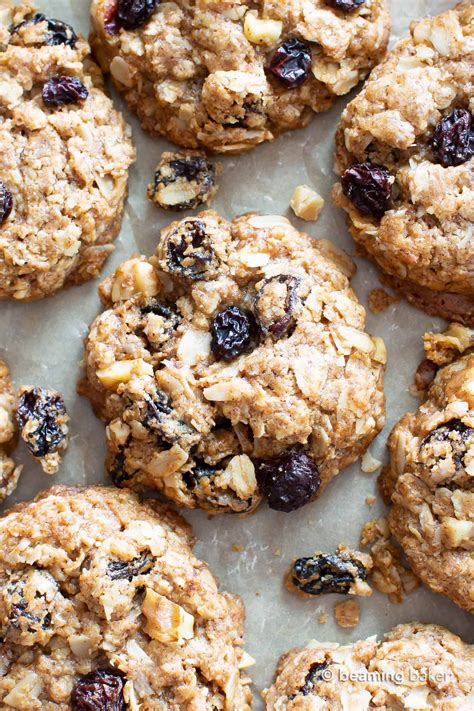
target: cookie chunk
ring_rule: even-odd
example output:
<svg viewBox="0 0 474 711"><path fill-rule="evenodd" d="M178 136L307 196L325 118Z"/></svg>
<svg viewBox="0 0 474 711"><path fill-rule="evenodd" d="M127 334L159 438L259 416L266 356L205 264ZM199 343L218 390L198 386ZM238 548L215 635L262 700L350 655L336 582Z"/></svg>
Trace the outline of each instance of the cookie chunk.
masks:
<svg viewBox="0 0 474 711"><path fill-rule="evenodd" d="M72 488L60 486L41 493L33 502L17 505L0 520L0 622L3 645L3 668L0 680L0 703L2 708L41 709L93 709L224 708L249 711L251 699L247 677L240 671L252 661L242 649L243 606L238 597L218 591L217 583L206 565L194 557L191 548L193 541L190 528L177 514L157 502L139 503L134 494L111 487Z"/></svg>
<svg viewBox="0 0 474 711"><path fill-rule="evenodd" d="M179 211L196 208L205 204L209 206L217 191L216 177L221 169L220 163L216 165L208 159L204 153L196 151L188 151L177 153L167 152L163 153L155 172L153 183L149 185L147 193L150 200L163 209Z"/></svg>
<svg viewBox="0 0 474 711"><path fill-rule="evenodd" d="M285 578L286 585L290 592L294 592L305 598L310 598L323 594L334 593L367 596L371 596L372 590L366 581L373 564L370 555L357 551L353 551L341 545L334 554L315 553L313 556L296 559L292 564Z"/></svg>
<svg viewBox="0 0 474 711"><path fill-rule="evenodd" d="M389 35L390 21L388 0L360 0L352 2L329 0L305 0L242 2L227 0L163 3L153 0L92 0L92 45L104 71L110 72L116 85L140 119L144 129L156 135L164 135L180 146L230 153L243 152L286 131L306 126L314 113L328 109L336 98L354 87L384 55Z"/></svg>
<svg viewBox="0 0 474 711"><path fill-rule="evenodd" d="M21 387L18 397L17 417L21 436L29 451L40 463L45 473L54 474L58 472L62 454L68 445L69 419L64 401L59 392L38 387Z"/></svg>
<svg viewBox="0 0 474 711"><path fill-rule="evenodd" d="M281 657L273 685L263 692L267 711L279 711L297 709L317 709L321 711L342 711L348 709L453 709L469 708L474 682L474 646L464 643L462 639L440 626L417 623L399 625L386 634L383 642L378 643L374 637L343 646L336 643L312 642L305 648L293 649Z"/></svg>
<svg viewBox="0 0 474 711"><path fill-rule="evenodd" d="M280 216L245 215L228 222L211 210L173 223L163 230L155 256L127 260L99 289L106 310L94 322L85 343L86 378L80 390L90 398L97 414L107 423L108 471L118 486L155 488L181 505L216 511L249 512L260 500L259 486L273 508L289 512L315 498L338 472L358 458L384 424L383 374L386 355L383 342L364 333L365 313L348 282L353 266L347 256L325 241L313 241Z"/></svg>
<svg viewBox="0 0 474 711"><path fill-rule="evenodd" d="M382 491L392 504L389 520L390 530L403 549L415 574L430 588L449 597L460 606L474 613L474 354L468 354L439 370L426 395L426 399L417 412L406 414L393 429L389 439L390 464L381 476Z"/></svg>
<svg viewBox="0 0 474 711"><path fill-rule="evenodd" d="M96 276L113 248L111 242L119 232L127 186L127 173L134 156L129 129L104 92L101 71L91 60L87 42L63 22L46 17L27 2L17 6L3 2L0 32L0 103L2 118L0 135L0 297L26 301L51 295L65 285L79 283Z"/></svg>
<svg viewBox="0 0 474 711"><path fill-rule="evenodd" d="M467 1L448 12L412 24L410 37L398 43L385 61L374 70L362 91L345 109L337 133L336 171L343 177L334 190L335 203L347 211L350 231L362 252L373 259L386 276L385 280L416 306L429 313L469 324L474 323L474 252L472 246L474 215L474 99L472 78L474 71L474 5Z"/></svg>
<svg viewBox="0 0 474 711"><path fill-rule="evenodd" d="M16 398L8 367L6 363L0 359L0 501L10 494L16 487L21 470L21 467L17 467L10 455L15 446L17 437L15 416L16 402Z"/></svg>

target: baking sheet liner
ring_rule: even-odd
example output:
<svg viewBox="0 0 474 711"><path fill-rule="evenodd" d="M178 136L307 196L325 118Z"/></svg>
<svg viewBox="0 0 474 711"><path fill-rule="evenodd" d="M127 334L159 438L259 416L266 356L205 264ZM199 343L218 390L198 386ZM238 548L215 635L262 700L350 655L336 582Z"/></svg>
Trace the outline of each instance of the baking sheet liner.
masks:
<svg viewBox="0 0 474 711"><path fill-rule="evenodd" d="M336 625L331 610L344 596L330 595L303 601L285 590L282 576L293 558L308 555L318 549L330 552L341 542L357 547L362 524L386 511L379 499L371 508L364 502L367 495L376 495L376 474L364 474L358 463L341 473L330 485L320 500L292 514L273 512L264 505L250 518L225 515L211 519L202 511L184 512L199 538L196 554L207 561L225 589L241 594L247 607L246 648L258 661L250 671L255 684L255 709L263 708L258 691L270 683L278 657L285 650L313 639L347 643L375 633L379 636L400 622L419 621L443 624L469 641L474 641L473 618L446 599L421 588L400 605L391 604L387 597L376 592L369 598L361 598L361 621L355 629L343 630ZM18 488L5 505L32 497L41 489L56 482L81 485L105 482L104 465L105 443L104 426L94 417L88 401L75 395L76 382L81 374L82 341L100 308L96 282L90 282L43 301L27 304L0 302L0 356L8 360L16 386L29 384L55 388L63 392L71 417L72 438L60 474L53 478L46 476L20 445L16 457L25 466ZM284 214L314 237L330 239L353 256L354 246L346 229L343 212L332 208L330 194L333 181L333 139L336 125L347 98L342 99L327 113L316 117L306 129L287 134L270 144L261 145L248 155L221 158L224 168L213 208L227 218L249 211ZM422 355L422 336L425 330L442 328L444 322L427 316L401 301L377 316L368 311L368 331L384 338L389 352L386 377L387 425L370 449L376 458L385 459L385 442L391 427L406 410L417 408L417 401L407 391ZM132 126L138 156L130 176L130 195L120 237L102 275L107 276L123 260L138 252L148 255L155 250L160 228L177 216L158 209L146 200L146 189L160 155L171 144L147 137L115 92L116 103ZM450 8L452 3L442 0L392 0L394 19L392 41L407 34L410 20ZM294 187L302 182L313 186L327 201L318 223L305 223L294 218L288 206ZM89 30L89 0L55 0L40 3L40 11L68 22L86 35ZM357 258L358 271L352 283L365 306L369 292L379 285L377 272L371 263ZM326 612L327 624L319 624L319 616Z"/></svg>

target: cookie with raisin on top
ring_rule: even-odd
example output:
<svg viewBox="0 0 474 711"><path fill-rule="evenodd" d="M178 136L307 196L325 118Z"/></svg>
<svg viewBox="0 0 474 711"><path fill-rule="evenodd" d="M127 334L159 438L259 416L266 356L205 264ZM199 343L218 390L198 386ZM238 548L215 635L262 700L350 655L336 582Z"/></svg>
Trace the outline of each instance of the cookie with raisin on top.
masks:
<svg viewBox="0 0 474 711"><path fill-rule="evenodd" d="M392 507L389 518L391 532L402 547L415 574L431 589L450 598L461 607L474 614L474 355L470 341L470 330L457 325L443 334L425 334L425 352L435 369L440 366L418 410L406 414L393 429L388 442L390 462L380 477L382 492Z"/></svg>
<svg viewBox="0 0 474 711"><path fill-rule="evenodd" d="M384 423L383 377L386 355L382 340L365 333L365 313L349 283L355 267L346 255L324 240L314 241L281 216L248 214L228 222L212 210L171 223L162 232L155 256L129 259L99 288L105 309L92 324L85 345L86 376L80 387L107 425L107 469L117 486L156 489L183 507L201 507L212 512L250 512L264 496L272 508L289 513L318 497L335 474L361 456Z"/></svg>
<svg viewBox="0 0 474 711"><path fill-rule="evenodd" d="M287 131L307 126L313 115L329 108L338 97L350 91L384 55L390 30L389 0L264 0L249 3L231 0L161 3L157 0L92 0L92 45L103 70L109 73L130 106L138 115L145 130L155 135L163 135L181 147L227 153L242 153Z"/></svg>
<svg viewBox="0 0 474 711"><path fill-rule="evenodd" d="M101 70L91 59L89 44L65 22L45 15L28 2L17 5L5 0L1 6L0 41L1 121L0 130L0 299L28 301L52 295L64 286L81 283L98 275L104 262L113 250L112 243L120 228L127 188L128 168L135 158L129 129L105 92Z"/></svg>
<svg viewBox="0 0 474 711"><path fill-rule="evenodd" d="M334 192L335 203L346 211L350 231L361 252L373 260L384 274L383 281L397 289L413 304L428 313L466 324L474 325L474 251L472 238L474 221L474 94L472 78L474 71L474 4L465 2L442 14L412 23L409 38L398 43L385 61L375 69L359 95L349 103L342 115L336 138L336 171L342 177Z"/></svg>
<svg viewBox="0 0 474 711"><path fill-rule="evenodd" d="M5 665L0 680L0 708L40 711L124 711L128 709L227 709L250 711L251 695L246 669L255 661L243 650L244 607L239 597L221 591L209 568L192 554L194 539L190 527L174 511L156 501L142 502L130 491L120 491L114 487L57 487L41 492L33 501L21 503L0 517L0 629Z"/></svg>

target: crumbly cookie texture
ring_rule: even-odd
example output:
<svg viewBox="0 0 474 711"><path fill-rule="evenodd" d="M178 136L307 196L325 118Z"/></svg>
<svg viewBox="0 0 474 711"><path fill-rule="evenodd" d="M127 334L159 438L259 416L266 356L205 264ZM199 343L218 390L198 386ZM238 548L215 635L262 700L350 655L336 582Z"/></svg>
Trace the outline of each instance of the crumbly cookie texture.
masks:
<svg viewBox="0 0 474 711"><path fill-rule="evenodd" d="M21 471L21 467L16 465L10 455L15 446L17 437L15 414L16 406L16 397L7 364L0 358L0 501L7 497L16 487Z"/></svg>
<svg viewBox="0 0 474 711"><path fill-rule="evenodd" d="M0 104L2 116L0 127L0 221L0 297L26 301L51 295L65 285L80 283L96 276L113 248L111 243L119 231L127 188L128 169L134 158L129 129L104 92L101 72L89 57L90 46L68 26L35 13L35 7L28 2L15 6L7 0L2 0L0 28Z"/></svg>
<svg viewBox="0 0 474 711"><path fill-rule="evenodd" d="M294 592L304 598L312 598L321 594L332 593L366 596L370 596L373 592L366 581L373 565L372 557L366 553L351 550L341 544L335 553L327 554L319 552L309 557L296 559L292 564L285 577L286 586L290 592Z"/></svg>
<svg viewBox="0 0 474 711"><path fill-rule="evenodd" d="M0 681L0 701L2 708L57 710L100 708L156 710L166 707L192 710L208 708L250 710L251 698L247 678L241 670L253 661L242 649L243 606L240 599L226 592L220 593L209 568L193 556L191 528L176 514L158 502L139 503L134 494L111 487L72 488L54 487L42 493L32 502L17 505L0 520L0 615L3 646L3 666Z"/></svg>
<svg viewBox="0 0 474 711"><path fill-rule="evenodd" d="M417 709L426 708L450 711L472 708L474 681L474 647L441 626L412 623L397 626L386 635L383 642L377 643L375 636L344 647L336 643L312 642L306 647L294 649L283 655L279 661L273 686L263 692L267 711L298 710L337 711L379 709Z"/></svg>
<svg viewBox="0 0 474 711"><path fill-rule="evenodd" d="M416 413L407 413L394 428L389 439L390 464L381 475L382 492L392 503L389 521L391 531L403 549L415 574L431 589L447 596L466 610L474 612L474 374L474 354L468 354L439 370L426 395L426 399Z"/></svg>
<svg viewBox="0 0 474 711"><path fill-rule="evenodd" d="M385 280L413 303L429 313L468 324L474 324L474 252L472 248L474 212L474 95L472 78L474 71L474 5L466 2L438 16L412 23L410 37L398 43L382 64L374 70L361 92L344 110L337 133L336 144L336 171L344 177L334 190L335 203L347 211L350 231L363 253L372 258L387 276Z"/></svg>
<svg viewBox="0 0 474 711"><path fill-rule="evenodd" d="M148 187L147 194L150 200L160 208L177 211L194 209L202 205L210 205L218 189L216 179L222 168L221 164L212 162L203 152L197 151L176 152L163 152L156 168L153 182Z"/></svg>
<svg viewBox="0 0 474 711"><path fill-rule="evenodd" d="M313 241L280 216L245 215L228 222L211 210L173 223L164 229L155 256L134 258L122 264L99 288L106 309L94 322L85 343L86 378L79 390L90 398L97 414L107 423L108 471L117 486L157 488L180 505L218 511L248 512L259 503L256 462L265 460L265 490L276 507L291 511L319 494L338 471L357 459L384 424L383 372L386 355L383 341L364 332L365 314L347 279L355 267L345 254L323 240Z"/></svg>
<svg viewBox="0 0 474 711"><path fill-rule="evenodd" d="M146 4L150 10L139 17L129 10L127 17L125 0L92 0L92 45L104 71L111 73L115 83L139 118L145 130L161 135L184 147L231 153L243 152L286 131L307 125L313 113L327 110L336 98L354 87L384 55L390 28L389 4L387 0L361 0L346 12L336 9L333 2L297 0L260 0L256 2L225 0L161 3L151 0Z"/></svg>

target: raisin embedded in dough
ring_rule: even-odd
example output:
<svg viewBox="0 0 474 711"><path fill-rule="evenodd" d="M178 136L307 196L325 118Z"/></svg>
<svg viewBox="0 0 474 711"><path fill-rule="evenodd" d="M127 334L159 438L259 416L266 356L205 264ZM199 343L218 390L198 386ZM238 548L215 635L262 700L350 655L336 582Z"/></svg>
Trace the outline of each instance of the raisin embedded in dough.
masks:
<svg viewBox="0 0 474 711"><path fill-rule="evenodd" d="M156 489L183 507L200 507L212 512L249 513L265 497L271 507L289 513L319 496L332 478L361 455L384 423L383 375L386 355L382 340L365 333L365 313L348 282L354 268L348 257L324 240L314 241L281 216L246 215L227 222L212 210L171 223L163 230L155 255L127 260L99 289L105 308L92 325L86 341L86 376L80 387L107 426L107 469L116 486Z"/></svg>

